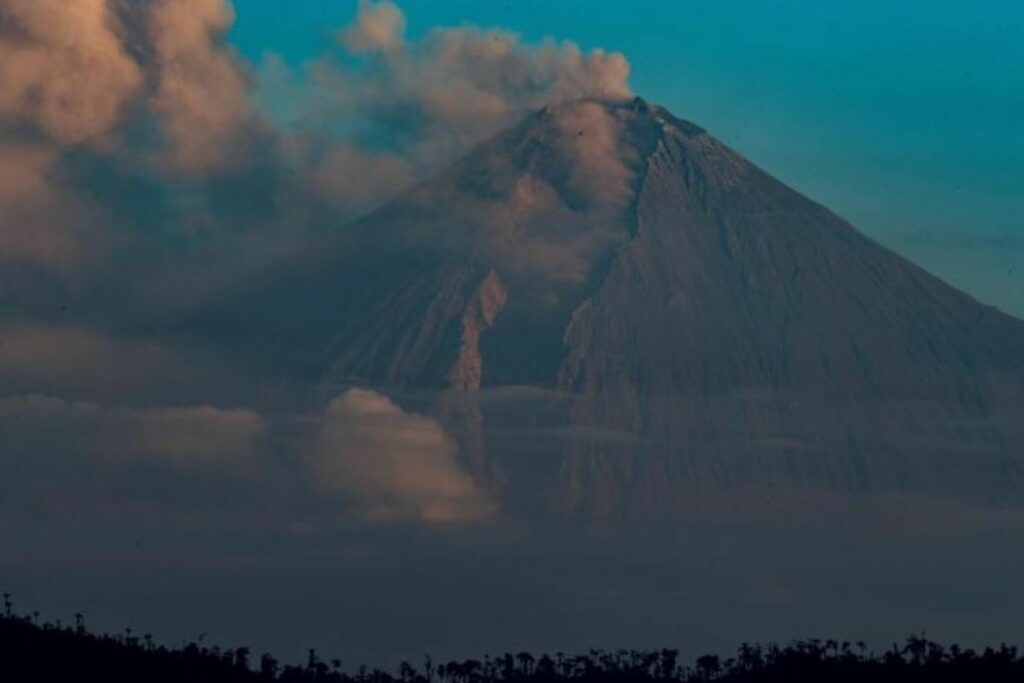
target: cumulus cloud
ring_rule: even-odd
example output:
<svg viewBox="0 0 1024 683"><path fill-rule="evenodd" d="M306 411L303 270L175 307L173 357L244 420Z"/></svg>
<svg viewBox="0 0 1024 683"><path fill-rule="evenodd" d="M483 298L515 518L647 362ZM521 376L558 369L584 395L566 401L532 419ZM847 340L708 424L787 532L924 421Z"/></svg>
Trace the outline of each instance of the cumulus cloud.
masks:
<svg viewBox="0 0 1024 683"><path fill-rule="evenodd" d="M533 111L546 105L583 98L618 99L629 97L629 64L622 54L598 49L585 51L572 42L549 39L533 44L503 29L472 26L439 27L412 41L404 38L404 16L393 2L360 2L357 17L338 34L345 59L326 56L289 75L278 60L268 60L262 68L263 100L275 100L274 93L287 92L290 99L304 103L288 110L290 124L303 131L339 130L348 148L360 150L361 154L334 158L332 168L340 186L350 184L350 190L336 190L358 204L359 195L366 198L363 204L371 207L379 197L397 193L414 177L425 175ZM373 168L372 181L357 180L367 167ZM387 166L368 160L379 156Z"/></svg>
<svg viewBox="0 0 1024 683"><path fill-rule="evenodd" d="M116 19L107 0L1 0L0 5L0 121L26 124L62 143L80 143L103 136L117 123L127 103L143 85L143 72L129 54L117 33Z"/></svg>
<svg viewBox="0 0 1024 683"><path fill-rule="evenodd" d="M203 169L217 162L242 127L250 110L244 66L223 40L235 17L228 0L154 0L129 8L113 0L0 0L0 121L27 124L57 142L69 145L98 140L120 125L122 133L132 122L124 120L126 110L146 99L166 135L170 159L190 170Z"/></svg>
<svg viewBox="0 0 1024 683"><path fill-rule="evenodd" d="M62 0L0 0L0 258L8 268L15 261L42 265L61 272L87 261L83 243L99 212L82 200L74 187L63 187L56 177L61 152L71 146L87 146L109 152L119 127L127 124L126 113L144 89L144 74L119 37L122 27L108 0L69 2ZM103 239L92 239L98 251Z"/></svg>
<svg viewBox="0 0 1024 683"><path fill-rule="evenodd" d="M293 72L272 56L255 70L226 41L235 14L229 0L149 0L137 4L113 0L0 0L0 181L0 259L28 264L67 290L88 291L89 279L144 272L175 281L122 288L125 292L174 291L180 281L209 282L212 258L242 253L231 261L255 267L301 245L306 238L373 208L530 111L549 103L583 97L625 97L629 66L623 55L550 39L534 44L504 30L467 26L436 28L413 40L405 37L405 16L395 3L362 0L350 25L339 28L337 47L344 54L325 56ZM275 118L283 92L291 102L287 125Z"/></svg>
<svg viewBox="0 0 1024 683"><path fill-rule="evenodd" d="M160 120L168 141L171 162L185 170L196 171L220 168L233 161L250 120L249 90L243 65L225 43L225 33L234 20L233 8L223 0L154 0L147 19L147 28L153 48L153 65L158 85L152 100L152 108Z"/></svg>
<svg viewBox="0 0 1024 683"><path fill-rule="evenodd" d="M223 40L233 15L226 0L156 0L127 4L118 0L0 0L0 181L0 257L6 266L26 264L68 285L71 277L81 284L81 275L111 273L108 262L157 239L156 225L174 220L165 210L179 202L178 177L163 177L164 168L193 172L224 169L240 157L251 119L245 69ZM146 221L138 221L132 204L149 200ZM140 198L132 190L145 183L160 189Z"/></svg>
<svg viewBox="0 0 1024 683"><path fill-rule="evenodd" d="M373 2L369 0L360 0L356 18L353 23L339 33L339 42L354 54L387 51L400 47L404 43L405 20L403 12L392 2Z"/></svg>
<svg viewBox="0 0 1024 683"><path fill-rule="evenodd" d="M423 416L405 412L385 396L371 391L351 389L331 402L324 415L319 436L308 457L311 473L318 488L345 496L354 513L367 520L381 522L414 521L432 523L478 522L493 512L493 503L456 464L456 445L435 421Z"/></svg>
<svg viewBox="0 0 1024 683"><path fill-rule="evenodd" d="M359 135L368 142L393 149L424 167L445 159L516 121L528 112L549 104L585 97L628 97L628 63L620 54L594 50L587 54L571 42L557 43L551 39L538 45L525 44L517 35L497 29L462 27L436 29L419 41L367 61L355 68L327 67L317 75L341 97L341 102L360 126Z"/></svg>

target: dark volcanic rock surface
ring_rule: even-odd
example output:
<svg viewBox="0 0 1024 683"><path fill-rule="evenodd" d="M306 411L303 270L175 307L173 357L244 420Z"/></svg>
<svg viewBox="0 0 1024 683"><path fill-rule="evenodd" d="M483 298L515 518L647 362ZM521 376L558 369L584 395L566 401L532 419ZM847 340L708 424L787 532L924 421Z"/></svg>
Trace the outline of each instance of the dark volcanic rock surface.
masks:
<svg viewBox="0 0 1024 683"><path fill-rule="evenodd" d="M214 317L225 334L258 332L265 343L251 350L254 362L287 368L296 377L384 389L396 396L424 390L444 393L430 407L459 439L468 468L510 496L589 515L660 514L691 508L705 486L805 487L963 494L1001 500L1018 498L1024 442L1018 416L1024 415L1024 323L970 298L862 235L842 219L774 179L697 127L640 100L613 103L584 101L548 108L477 149L451 168L358 222L303 261L288 264L241 289ZM511 407L488 393L508 385L542 387Z"/></svg>

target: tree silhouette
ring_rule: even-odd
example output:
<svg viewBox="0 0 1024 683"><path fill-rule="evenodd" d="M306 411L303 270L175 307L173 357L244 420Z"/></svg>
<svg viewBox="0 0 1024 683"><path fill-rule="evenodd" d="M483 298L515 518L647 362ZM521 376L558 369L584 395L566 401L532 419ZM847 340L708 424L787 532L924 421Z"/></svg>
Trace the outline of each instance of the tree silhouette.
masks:
<svg viewBox="0 0 1024 683"><path fill-rule="evenodd" d="M868 681L882 683L998 683L1024 680L1024 659L1017 648L1004 644L978 652L955 645L945 647L918 634L875 655L865 644L813 639L795 642L786 646L741 644L734 657L703 655L688 666L680 663L678 650L591 650L584 655L510 653L437 665L427 656L421 670L404 661L395 673L360 666L354 674L343 671L341 659L330 660L330 667L311 648L305 666L283 666L270 654L260 656L258 671L251 668L252 651L245 647L219 649L202 645L202 637L173 650L157 644L149 634L138 639L131 628L116 636L91 634L86 628L82 614L75 615L72 627L16 614L9 595L3 594L4 612L0 620L0 682L101 680L107 683L389 683L474 683L756 683L762 681L777 683L851 683Z"/></svg>

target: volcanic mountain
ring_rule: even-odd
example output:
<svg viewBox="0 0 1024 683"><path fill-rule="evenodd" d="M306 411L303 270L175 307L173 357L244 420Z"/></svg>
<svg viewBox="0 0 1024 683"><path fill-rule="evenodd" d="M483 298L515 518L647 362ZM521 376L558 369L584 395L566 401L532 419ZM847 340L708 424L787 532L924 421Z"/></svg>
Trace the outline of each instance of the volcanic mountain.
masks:
<svg viewBox="0 0 1024 683"><path fill-rule="evenodd" d="M705 485L821 486L854 490L953 492L1003 500L1020 495L1024 435L1024 323L974 300L864 236L844 220L778 181L692 123L639 99L628 101L581 101L545 108L327 241L305 258L284 264L229 296L209 319L225 334L265 340L248 351L259 365L287 366L291 375L329 385L373 387L407 403L434 396L417 407L438 417L459 441L466 466L496 490L514 491L577 513L615 515L640 509L679 510Z"/></svg>

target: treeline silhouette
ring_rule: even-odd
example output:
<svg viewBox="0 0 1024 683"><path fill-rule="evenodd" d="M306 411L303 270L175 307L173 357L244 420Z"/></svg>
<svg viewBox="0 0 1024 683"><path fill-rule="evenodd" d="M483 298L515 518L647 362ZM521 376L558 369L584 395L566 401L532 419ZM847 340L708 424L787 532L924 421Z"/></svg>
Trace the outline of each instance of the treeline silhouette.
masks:
<svg viewBox="0 0 1024 683"><path fill-rule="evenodd" d="M156 644L149 635L138 636L130 629L119 635L90 634L79 614L71 624L40 622L38 615L20 615L14 611L9 596L5 594L0 626L0 682L99 681L106 683L272 683L651 683L770 682L780 683L863 682L995 682L1024 680L1024 660L1017 648L1005 645L980 651L952 646L947 647L917 636L877 654L863 644L823 640L803 640L784 647L743 644L734 656L726 658L706 654L688 665L680 661L678 650L593 650L583 655L534 656L525 652L443 663L426 658L419 667L405 662L393 672L362 667L354 671L345 671L340 660L323 661L312 649L305 665L282 665L269 654L255 659L248 648L223 649L191 643L175 649Z"/></svg>

